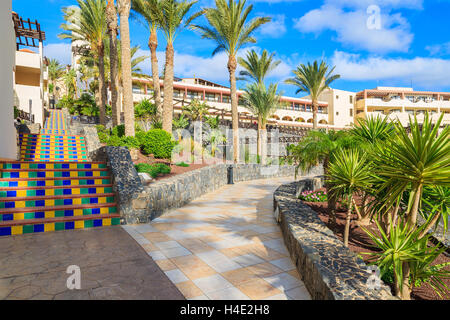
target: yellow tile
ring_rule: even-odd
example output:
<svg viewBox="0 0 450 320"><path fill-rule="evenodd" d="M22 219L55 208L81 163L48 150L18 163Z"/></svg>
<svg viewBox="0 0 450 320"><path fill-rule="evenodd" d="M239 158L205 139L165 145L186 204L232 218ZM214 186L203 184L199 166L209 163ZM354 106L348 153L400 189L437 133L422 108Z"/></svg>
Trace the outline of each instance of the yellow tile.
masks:
<svg viewBox="0 0 450 320"><path fill-rule="evenodd" d="M79 198L75 198L74 200L73 198L73 205L81 205L81 200L83 199Z"/></svg>
<svg viewBox="0 0 450 320"><path fill-rule="evenodd" d="M72 181L71 185L76 186L74 185L79 185L79 180L72 180Z"/></svg>
<svg viewBox="0 0 450 320"><path fill-rule="evenodd" d="M26 190L18 190L17 193L17 197L26 197Z"/></svg>
<svg viewBox="0 0 450 320"><path fill-rule="evenodd" d="M54 172L52 171L47 171L46 176L50 178L53 178L54 176Z"/></svg>
<svg viewBox="0 0 450 320"><path fill-rule="evenodd" d="M25 201L18 201L16 202L15 203L15 208L25 208Z"/></svg>
<svg viewBox="0 0 450 320"><path fill-rule="evenodd" d="M76 171L71 171L70 173L70 177L77 177L78 176L78 172Z"/></svg>
<svg viewBox="0 0 450 320"><path fill-rule="evenodd" d="M21 167L23 169L29 169L29 164L22 164Z"/></svg>
<svg viewBox="0 0 450 320"><path fill-rule="evenodd" d="M47 223L49 224L44 224L44 232L48 232L55 231L55 224L53 223Z"/></svg>
<svg viewBox="0 0 450 320"><path fill-rule="evenodd" d="M26 187L27 185L27 181L19 181L18 184L19 187Z"/></svg>
<svg viewBox="0 0 450 320"><path fill-rule="evenodd" d="M94 177L99 177L100 175L100 171L94 171L93 174Z"/></svg>
<svg viewBox="0 0 450 320"><path fill-rule="evenodd" d="M55 204L55 200L45 200L45 204L46 208L48 206L54 206Z"/></svg>
<svg viewBox="0 0 450 320"><path fill-rule="evenodd" d="M11 234L14 235L18 235L23 233L23 226L12 226L11 229Z"/></svg>
<svg viewBox="0 0 450 320"><path fill-rule="evenodd" d="M45 214L45 218L54 218L55 216L55 211L46 211Z"/></svg>
<svg viewBox="0 0 450 320"><path fill-rule="evenodd" d="M109 212L109 208L105 207L101 207L103 208L100 208L100 214L108 214Z"/></svg>
<svg viewBox="0 0 450 320"><path fill-rule="evenodd" d="M75 221L75 229L80 229L84 228L84 221L82 220L80 221Z"/></svg>
<svg viewBox="0 0 450 320"><path fill-rule="evenodd" d="M24 213L15 213L13 216L13 220L24 220Z"/></svg>
<svg viewBox="0 0 450 320"><path fill-rule="evenodd" d="M105 188L98 188L97 191L98 194L101 194L105 192Z"/></svg>
<svg viewBox="0 0 450 320"><path fill-rule="evenodd" d="M28 176L28 172L19 172L19 177L22 178L27 178Z"/></svg>
<svg viewBox="0 0 450 320"><path fill-rule="evenodd" d="M83 214L83 210L81 209L77 209L75 210L74 211L74 216L82 216Z"/></svg>
<svg viewBox="0 0 450 320"><path fill-rule="evenodd" d="M101 185L102 184L102 180L100 179L96 179L95 182L96 185Z"/></svg>
<svg viewBox="0 0 450 320"><path fill-rule="evenodd" d="M54 189L47 189L46 191L46 195L49 196L54 196Z"/></svg>
<svg viewBox="0 0 450 320"><path fill-rule="evenodd" d="M46 187L47 186L54 186L54 180L51 180L47 181Z"/></svg>
<svg viewBox="0 0 450 320"><path fill-rule="evenodd" d="M75 195L79 195L80 193L80 189L78 188L74 188L76 189L72 189L72 194Z"/></svg>
<svg viewBox="0 0 450 320"><path fill-rule="evenodd" d="M103 226L110 226L111 224L111 219L109 218L105 219L103 219Z"/></svg>
<svg viewBox="0 0 450 320"><path fill-rule="evenodd" d="M77 164L70 164L69 167L71 169L76 169L77 168Z"/></svg>
<svg viewBox="0 0 450 320"><path fill-rule="evenodd" d="M92 169L98 169L99 168L99 164L92 164Z"/></svg>

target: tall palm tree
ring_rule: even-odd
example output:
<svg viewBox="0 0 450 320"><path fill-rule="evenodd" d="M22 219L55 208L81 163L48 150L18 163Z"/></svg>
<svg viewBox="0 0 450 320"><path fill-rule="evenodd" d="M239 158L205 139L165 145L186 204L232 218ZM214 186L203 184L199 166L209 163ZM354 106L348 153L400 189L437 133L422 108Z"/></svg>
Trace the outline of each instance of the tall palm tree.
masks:
<svg viewBox="0 0 450 320"><path fill-rule="evenodd" d="M153 84L154 96L154 100L159 114L162 115L161 94L158 61L157 54L156 54L158 45L157 32L159 26L157 18L158 16L158 11L161 10L161 0L132 0L132 10L140 15L147 23L150 33L148 44L151 54L151 63Z"/></svg>
<svg viewBox="0 0 450 320"><path fill-rule="evenodd" d="M109 37L109 60L110 78L111 102L112 120L113 126L119 125L121 121L120 116L121 112L118 101L118 58L117 56L118 52L117 47L118 25L118 21L116 8L114 4L114 0L108 0L107 8L106 11L107 25Z"/></svg>
<svg viewBox="0 0 450 320"><path fill-rule="evenodd" d="M172 131L173 109L173 92L174 70L174 47L173 45L177 35L184 29L190 26L193 20L202 14L202 12L197 12L190 16L188 16L190 10L198 1L181 0L183 1L171 0L162 0L161 6L157 13L157 20L164 35L167 43L165 60L164 83L163 118L163 129L171 133Z"/></svg>
<svg viewBox="0 0 450 320"><path fill-rule="evenodd" d="M67 69L63 76L66 91L66 95L73 99L75 97L76 99L78 95L77 92L77 74L74 68L67 68Z"/></svg>
<svg viewBox="0 0 450 320"><path fill-rule="evenodd" d="M48 76L50 84L49 85L49 91L52 95L53 100L55 100L55 87L56 83L63 75L65 70L64 66L59 63L60 62L55 59L50 59L48 63Z"/></svg>
<svg viewBox="0 0 450 320"><path fill-rule="evenodd" d="M270 72L274 70L281 62L280 60L274 60L275 53L269 54L267 50L263 50L262 54L260 55L254 50L250 50L252 51L247 52L245 59L239 56L237 59L239 65L244 68L239 74L242 80L252 80L257 83L262 83Z"/></svg>
<svg viewBox="0 0 450 320"><path fill-rule="evenodd" d="M107 97L104 63L104 41L106 37L107 28L106 23L106 4L105 0L77 0L78 7L75 9L72 7L63 8L65 23L61 24L61 28L66 31L62 33L58 36L63 39L70 39L73 41L80 41L86 44L85 47L90 50L95 57L96 62L99 72L99 88L98 90L100 98L99 108L100 110L100 124L106 124L106 111L105 109Z"/></svg>
<svg viewBox="0 0 450 320"><path fill-rule="evenodd" d="M307 65L302 64L292 71L294 73L294 77L286 80L285 83L293 85L298 87L296 93L304 92L309 94L311 101L312 99L313 113L313 128L315 131L318 127L318 121L317 116L319 103L318 105L319 96L329 87L332 82L340 78L339 74L333 74L335 67L334 67L329 70L329 66L323 61L319 64L316 60L312 65L308 61Z"/></svg>
<svg viewBox="0 0 450 320"><path fill-rule="evenodd" d="M278 88L277 84L270 84L268 89L262 81L248 85L243 96L244 103L245 107L258 117L258 126L257 149L257 153L261 160L261 164L265 165L267 132L266 127L268 118L275 112L279 104L280 96L277 92Z"/></svg>
<svg viewBox="0 0 450 320"><path fill-rule="evenodd" d="M268 22L272 19L268 17L257 17L247 22L247 20L253 8L253 4L245 7L246 0L240 0L237 2L233 0L225 1L227 0L215 0L216 7L209 8L205 9L205 16L210 26L204 26L196 25L192 28L199 30L204 38L210 39L216 42L217 46L212 54L214 55L225 50L228 56L228 67L230 83L232 118L234 163L239 161L239 136L238 101L236 83L236 76L237 62L236 58L238 51L244 46L251 43L256 43L256 39L253 37L253 33L263 24Z"/></svg>
<svg viewBox="0 0 450 320"><path fill-rule="evenodd" d="M131 6L131 0L118 0L118 8L120 19L121 50L122 61L123 95L124 116L125 128L125 136L135 136L135 128L134 109L132 88L131 53L129 26L129 17Z"/></svg>

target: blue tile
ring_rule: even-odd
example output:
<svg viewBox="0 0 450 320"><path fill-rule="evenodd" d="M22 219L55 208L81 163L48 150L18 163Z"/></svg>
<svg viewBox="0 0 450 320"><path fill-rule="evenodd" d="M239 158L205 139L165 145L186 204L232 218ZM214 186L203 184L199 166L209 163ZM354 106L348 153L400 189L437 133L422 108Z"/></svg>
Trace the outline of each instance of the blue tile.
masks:
<svg viewBox="0 0 450 320"><path fill-rule="evenodd" d="M14 216L12 215L14 214L4 214L3 217L3 221L12 221Z"/></svg>
<svg viewBox="0 0 450 320"><path fill-rule="evenodd" d="M73 230L74 228L74 222L72 221L68 222L65 222L65 229L68 230Z"/></svg>
<svg viewBox="0 0 450 320"><path fill-rule="evenodd" d="M64 205L72 205L73 204L73 200L71 199L64 199Z"/></svg>
<svg viewBox="0 0 450 320"><path fill-rule="evenodd" d="M45 171L43 172L37 172L37 177L40 178L45 178L46 176L46 172Z"/></svg>
<svg viewBox="0 0 450 320"><path fill-rule="evenodd" d="M36 224L38 225L34 225L34 231L35 233L40 232L44 232L44 224Z"/></svg>
<svg viewBox="0 0 450 320"><path fill-rule="evenodd" d="M7 197L17 197L17 191L7 191Z"/></svg>
<svg viewBox="0 0 450 320"><path fill-rule="evenodd" d="M96 194L97 190L96 188L89 188L88 190L89 194Z"/></svg>
<svg viewBox="0 0 450 320"><path fill-rule="evenodd" d="M72 193L72 189L64 189L63 192L64 195L71 195Z"/></svg>
<svg viewBox="0 0 450 320"><path fill-rule="evenodd" d="M74 211L72 210L65 210L64 212L64 216L68 217L70 216L74 216Z"/></svg>
<svg viewBox="0 0 450 320"><path fill-rule="evenodd" d="M11 235L11 227L4 227L0 228L0 236L6 236Z"/></svg>
<svg viewBox="0 0 450 320"><path fill-rule="evenodd" d="M98 198L90 198L90 204L98 204Z"/></svg>
<svg viewBox="0 0 450 320"><path fill-rule="evenodd" d="M45 213L43 212L35 212L35 218L38 219L45 218Z"/></svg>
<svg viewBox="0 0 450 320"><path fill-rule="evenodd" d="M35 202L35 206L38 207L44 207L45 205L45 200L36 200Z"/></svg>
<svg viewBox="0 0 450 320"><path fill-rule="evenodd" d="M95 220L93 222L93 226L96 227L101 227L102 225L102 220L100 219Z"/></svg>
<svg viewBox="0 0 450 320"><path fill-rule="evenodd" d="M10 181L9 183L9 187L18 187L18 182L16 181Z"/></svg>
<svg viewBox="0 0 450 320"><path fill-rule="evenodd" d="M15 208L15 202L5 202L5 208Z"/></svg>
<svg viewBox="0 0 450 320"><path fill-rule="evenodd" d="M36 196L45 196L45 190L36 190Z"/></svg>
<svg viewBox="0 0 450 320"><path fill-rule="evenodd" d="M38 187L45 186L45 181L37 181L37 185Z"/></svg>
<svg viewBox="0 0 450 320"><path fill-rule="evenodd" d="M100 214L100 208L93 208L92 210L92 214Z"/></svg>

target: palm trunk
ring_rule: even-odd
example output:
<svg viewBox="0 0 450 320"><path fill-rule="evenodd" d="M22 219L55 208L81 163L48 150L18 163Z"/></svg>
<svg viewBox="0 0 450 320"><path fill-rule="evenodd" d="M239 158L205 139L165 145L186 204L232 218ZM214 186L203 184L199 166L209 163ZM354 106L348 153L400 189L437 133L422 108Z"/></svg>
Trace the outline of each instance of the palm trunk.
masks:
<svg viewBox="0 0 450 320"><path fill-rule="evenodd" d="M110 71L111 93L111 100L112 118L113 126L116 126L120 124L120 112L118 104L118 77L117 36L117 30L118 26L116 8L115 10L114 2L110 0L108 3L106 14L107 14L107 18L108 30L110 41Z"/></svg>
<svg viewBox="0 0 450 320"><path fill-rule="evenodd" d="M318 105L317 101L313 100L312 104L313 108L313 129L316 130L318 129Z"/></svg>
<svg viewBox="0 0 450 320"><path fill-rule="evenodd" d="M350 198L348 202L348 210L346 218L346 223L344 233L344 246L347 247L348 247L349 237L350 227L352 210L353 200L352 202L353 198L351 195Z"/></svg>
<svg viewBox="0 0 450 320"><path fill-rule="evenodd" d="M410 229L412 230L416 226L417 220L417 216L419 208L421 198L422 194L422 185L420 185L411 191L414 198L413 204L410 211L408 215L408 224Z"/></svg>
<svg viewBox="0 0 450 320"><path fill-rule="evenodd" d="M155 105L157 109L159 117L162 115L161 96L161 91L159 77L159 71L157 55L156 53L158 44L156 28L152 28L149 40L149 47L151 54L151 59L152 75L153 81L154 99Z"/></svg>
<svg viewBox="0 0 450 320"><path fill-rule="evenodd" d="M264 123L262 124L261 133L261 161L260 159L261 165L266 165L267 151L267 133L266 124Z"/></svg>
<svg viewBox="0 0 450 320"><path fill-rule="evenodd" d="M98 87L100 99L99 110L100 124L105 125L106 125L106 102L107 98L106 91L105 67L104 62L104 54L103 45L101 45L99 49L99 59L98 63L99 75L99 89Z"/></svg>
<svg viewBox="0 0 450 320"><path fill-rule="evenodd" d="M228 67L230 82L231 99L232 119L233 141L233 157L234 163L238 163L239 159L239 129L238 106L238 102L236 84L236 77L235 73L237 66L236 57L230 54L229 58L227 67Z"/></svg>
<svg viewBox="0 0 450 320"><path fill-rule="evenodd" d="M261 118L262 117L258 116L258 124L257 141L257 155L259 158L260 159L260 163L262 163L262 131Z"/></svg>
<svg viewBox="0 0 450 320"><path fill-rule="evenodd" d="M163 112L163 130L168 131L166 132L172 133L173 106L173 83L174 73L173 69L174 59L174 53L173 44L169 42L166 49L166 58L164 80L164 89Z"/></svg>
<svg viewBox="0 0 450 320"><path fill-rule="evenodd" d="M119 2L120 25L121 41L122 68L123 94L124 113L125 131L125 136L135 136L135 129L134 110L132 88L132 81L131 58L130 45L129 22L128 20L130 11L131 4L131 0L123 0Z"/></svg>

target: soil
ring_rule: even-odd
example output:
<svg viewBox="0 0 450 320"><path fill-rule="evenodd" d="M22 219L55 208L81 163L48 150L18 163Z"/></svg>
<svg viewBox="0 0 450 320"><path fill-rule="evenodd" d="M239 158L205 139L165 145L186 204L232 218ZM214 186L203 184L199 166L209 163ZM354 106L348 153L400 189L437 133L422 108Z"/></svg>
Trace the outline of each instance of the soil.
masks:
<svg viewBox="0 0 450 320"><path fill-rule="evenodd" d="M350 228L349 245L349 249L354 252L359 254L366 262L370 261L371 257L360 253L376 252L380 251L375 248L372 240L367 235L363 229L356 223L357 215L352 215L352 220ZM327 202L304 202L318 213L319 218L327 225L342 242L346 220L346 210L338 205L336 216L336 225L331 221L328 208ZM448 292L446 296L442 298L431 288L429 284L425 283L420 287L414 287L410 298L417 300L439 300L441 299L450 300L450 293ZM450 256L448 253L444 252L437 258L433 264L440 264L450 262ZM376 223L372 223L372 224L364 227L373 233L378 234ZM447 279L443 281L450 289L450 279ZM388 284L392 290L392 285Z"/></svg>
<svg viewBox="0 0 450 320"><path fill-rule="evenodd" d="M210 165L209 163L193 164L189 164L189 167L178 166L171 162L171 160L165 159L156 159L151 155L147 156L142 154L143 153L138 152L138 159L133 164L146 163L152 164L157 163L163 163L169 165L171 168L171 173L166 175L160 176L153 180L159 181L165 179L184 173L202 168Z"/></svg>

